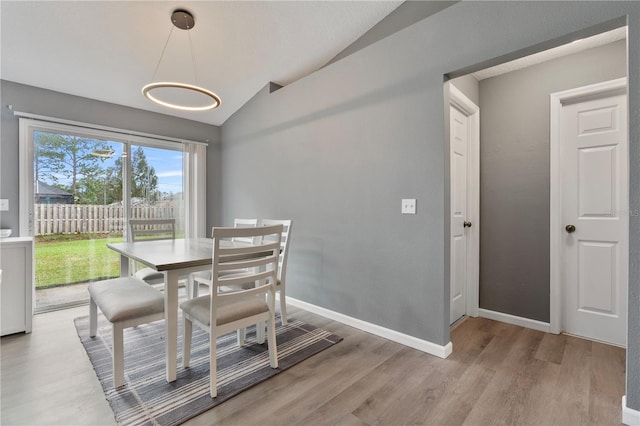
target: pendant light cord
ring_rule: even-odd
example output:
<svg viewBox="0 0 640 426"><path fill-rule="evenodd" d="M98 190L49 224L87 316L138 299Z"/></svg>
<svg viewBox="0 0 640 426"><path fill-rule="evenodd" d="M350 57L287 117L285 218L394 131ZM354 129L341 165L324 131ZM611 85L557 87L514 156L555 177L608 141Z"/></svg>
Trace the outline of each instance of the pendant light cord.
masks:
<svg viewBox="0 0 640 426"><path fill-rule="evenodd" d="M198 85L198 80L196 72L196 68L195 57L193 49L192 42L190 35L190 31L187 31L192 61L193 72L195 85Z"/></svg>
<svg viewBox="0 0 640 426"><path fill-rule="evenodd" d="M170 39L174 28L174 26L172 23L169 34L163 47L161 55L153 73L151 81L154 81L160 65L162 61L164 55Z"/></svg>

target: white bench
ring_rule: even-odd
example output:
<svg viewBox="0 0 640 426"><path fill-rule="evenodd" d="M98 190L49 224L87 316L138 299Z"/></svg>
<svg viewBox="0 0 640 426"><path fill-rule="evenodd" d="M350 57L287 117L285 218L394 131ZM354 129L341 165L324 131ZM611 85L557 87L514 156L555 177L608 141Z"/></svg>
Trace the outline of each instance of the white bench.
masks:
<svg viewBox="0 0 640 426"><path fill-rule="evenodd" d="M148 285L143 281L133 277L124 277L94 282L89 285L88 289L90 296L90 337L95 337L97 333L97 307L102 312L108 321L112 323L113 351L113 375L114 389L124 385L124 358L123 335L124 329L164 319L164 297L161 292Z"/></svg>

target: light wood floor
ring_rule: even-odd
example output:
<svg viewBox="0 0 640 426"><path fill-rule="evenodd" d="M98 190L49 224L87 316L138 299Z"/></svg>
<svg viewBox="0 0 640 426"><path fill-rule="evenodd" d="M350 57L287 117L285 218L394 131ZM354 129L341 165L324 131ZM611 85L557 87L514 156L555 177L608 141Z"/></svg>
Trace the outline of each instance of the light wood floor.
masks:
<svg viewBox="0 0 640 426"><path fill-rule="evenodd" d="M424 424L429 425L484 425L497 424L520 425L620 425L621 398L624 393L625 352L621 349L564 335L552 335L479 318L464 321L452 331L454 353L447 359L443 360L292 307L290 315L340 335L345 339L338 344L186 423L190 425L228 424L233 425L323 424L386 425ZM72 323L74 317L87 314L88 306L38 315L34 319L33 334L4 337L1 341L1 425L115 425L112 413Z"/></svg>

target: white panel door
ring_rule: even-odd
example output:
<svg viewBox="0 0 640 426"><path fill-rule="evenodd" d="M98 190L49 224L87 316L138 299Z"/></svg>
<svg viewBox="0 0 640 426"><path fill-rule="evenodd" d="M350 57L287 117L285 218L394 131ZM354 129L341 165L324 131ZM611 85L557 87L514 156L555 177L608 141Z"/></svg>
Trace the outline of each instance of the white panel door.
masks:
<svg viewBox="0 0 640 426"><path fill-rule="evenodd" d="M469 126L469 118L456 108L451 105L450 110L450 151L451 171L451 239L450 243L451 251L451 281L450 289L451 297L450 324L461 318L466 313L467 253L467 240L465 223L467 215L467 182Z"/></svg>
<svg viewBox="0 0 640 426"><path fill-rule="evenodd" d="M562 322L564 331L588 338L620 345L626 345L628 270L628 155L626 94L612 95L602 95L597 99L591 98L563 106L560 119L562 179L562 214L564 231L563 246L564 269L563 278L563 313Z"/></svg>

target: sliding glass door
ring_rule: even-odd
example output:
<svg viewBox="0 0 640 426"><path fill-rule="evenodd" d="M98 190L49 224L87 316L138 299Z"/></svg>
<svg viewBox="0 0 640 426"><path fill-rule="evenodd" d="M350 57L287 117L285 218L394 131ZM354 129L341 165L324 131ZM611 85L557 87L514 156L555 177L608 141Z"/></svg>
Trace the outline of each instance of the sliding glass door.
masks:
<svg viewBox="0 0 640 426"><path fill-rule="evenodd" d="M185 153L181 144L159 142L137 138L134 142L120 135L84 130L62 125L40 124L29 127L28 139L31 143L31 197L27 207L29 212L28 231L35 239L35 277L36 311L43 311L87 303L88 299L87 286L91 281L119 276L119 256L105 245L126 238L128 218L172 218L176 220L176 237L185 236L186 217L184 166Z"/></svg>

